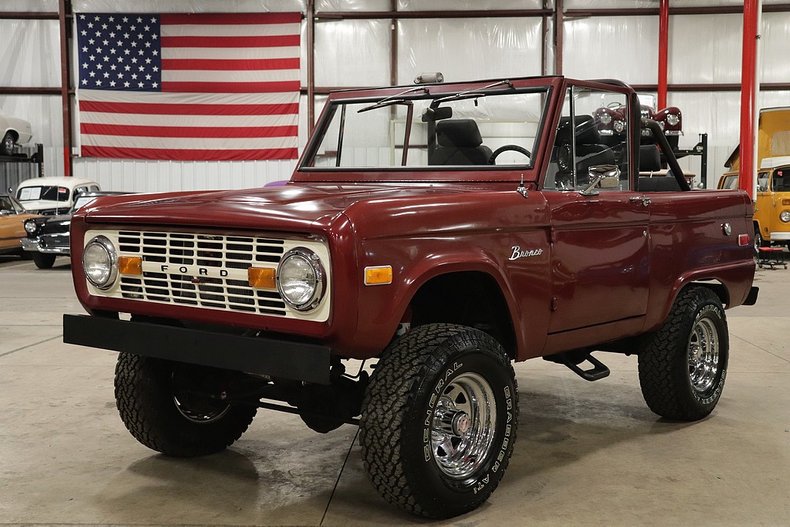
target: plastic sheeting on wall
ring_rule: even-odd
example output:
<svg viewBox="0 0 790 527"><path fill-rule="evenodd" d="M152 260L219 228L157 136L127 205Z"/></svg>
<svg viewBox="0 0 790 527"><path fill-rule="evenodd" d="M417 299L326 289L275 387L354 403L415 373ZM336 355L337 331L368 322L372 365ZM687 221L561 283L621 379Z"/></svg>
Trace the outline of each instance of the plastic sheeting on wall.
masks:
<svg viewBox="0 0 790 527"><path fill-rule="evenodd" d="M317 11L389 11L391 5L389 0L316 0L315 7Z"/></svg>
<svg viewBox="0 0 790 527"><path fill-rule="evenodd" d="M476 0L398 0L398 11L405 11L428 10L440 10L444 11L455 10L476 10L483 9L487 10L496 9L543 9L543 4L542 0L492 0L484 1Z"/></svg>
<svg viewBox="0 0 790 527"><path fill-rule="evenodd" d="M341 20L337 21L317 21L315 31L315 81L317 86L381 86L390 84L390 20Z"/></svg>
<svg viewBox="0 0 790 527"><path fill-rule="evenodd" d="M565 0L564 5L565 9L604 9L655 8L659 8L659 0ZM743 0L670 0L670 7L692 7L715 6L743 6ZM785 0L763 0L764 5L785 3Z"/></svg>
<svg viewBox="0 0 790 527"><path fill-rule="evenodd" d="M4 44L0 49L0 86L51 87L60 87L61 78L58 20L0 20L0 33L3 37Z"/></svg>
<svg viewBox="0 0 790 527"><path fill-rule="evenodd" d="M790 13L764 13L762 17L761 40L761 82L781 82L786 83L790 81L790 60L788 60L788 51L790 51ZM784 105L790 105L790 99L785 98Z"/></svg>
<svg viewBox="0 0 790 527"><path fill-rule="evenodd" d="M402 84L410 83L420 73L441 71L447 82L474 79L500 77L517 77L541 74L542 35L540 18L483 18L479 19L431 19L399 20L398 25L398 81Z"/></svg>
<svg viewBox="0 0 790 527"><path fill-rule="evenodd" d="M57 12L59 8L58 0L3 0L0 3L0 12Z"/></svg>
<svg viewBox="0 0 790 527"><path fill-rule="evenodd" d="M620 16L618 17L595 17L566 20L564 24L563 55L563 72L566 76L584 79L601 78L612 78L635 84L656 82L657 68L658 16Z"/></svg>
<svg viewBox="0 0 790 527"><path fill-rule="evenodd" d="M63 176L63 129L60 97L43 95L10 95L8 96L0 96L0 113L6 115L25 119L31 123L33 135L31 144L40 143L44 145L44 168L46 176Z"/></svg>
<svg viewBox="0 0 790 527"><path fill-rule="evenodd" d="M668 78L669 83L740 83L740 75L742 39L742 15L732 14L709 16L691 15L670 17L669 28ZM657 70L653 73L654 83L657 76ZM656 56L659 51L653 51Z"/></svg>

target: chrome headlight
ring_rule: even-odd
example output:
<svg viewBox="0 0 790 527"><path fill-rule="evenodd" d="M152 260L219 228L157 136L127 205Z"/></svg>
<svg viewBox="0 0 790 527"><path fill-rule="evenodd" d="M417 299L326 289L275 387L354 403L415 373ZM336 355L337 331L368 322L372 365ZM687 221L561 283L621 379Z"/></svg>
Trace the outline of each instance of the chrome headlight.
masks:
<svg viewBox="0 0 790 527"><path fill-rule="evenodd" d="M780 213L780 220L785 223L789 223L790 221L790 211L785 210Z"/></svg>
<svg viewBox="0 0 790 527"><path fill-rule="evenodd" d="M611 123L612 119L611 115L608 113L602 113L598 116L600 121L603 125L607 125Z"/></svg>
<svg viewBox="0 0 790 527"><path fill-rule="evenodd" d="M667 114L666 119L667 123L671 126L675 126L679 124L680 120L680 116L677 114L676 114L671 113Z"/></svg>
<svg viewBox="0 0 790 527"><path fill-rule="evenodd" d="M619 119L614 121L613 127L614 131L618 133L622 133L624 131L625 127L625 122L622 120L620 120Z"/></svg>
<svg viewBox="0 0 790 527"><path fill-rule="evenodd" d="M29 219L24 222L24 228L27 233L31 235L35 234L38 229L38 225L36 224L35 220L31 219Z"/></svg>
<svg viewBox="0 0 790 527"><path fill-rule="evenodd" d="M280 261L277 270L277 288L284 301L292 308L299 311L308 311L317 307L323 297L326 285L326 274L320 260L319 256L309 249L302 247L297 247L287 252Z"/></svg>
<svg viewBox="0 0 790 527"><path fill-rule="evenodd" d="M111 241L106 236L95 236L85 247L82 262L85 275L89 282L100 289L109 289L114 283L118 273L117 258L117 252Z"/></svg>

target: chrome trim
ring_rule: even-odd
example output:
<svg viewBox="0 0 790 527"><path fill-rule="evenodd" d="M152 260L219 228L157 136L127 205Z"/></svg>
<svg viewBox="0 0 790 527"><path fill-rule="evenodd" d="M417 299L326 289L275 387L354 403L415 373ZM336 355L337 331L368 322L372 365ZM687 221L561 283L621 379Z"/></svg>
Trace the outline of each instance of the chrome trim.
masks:
<svg viewBox="0 0 790 527"><path fill-rule="evenodd" d="M319 256L309 249L302 247L297 247L284 254L277 267L276 278L277 289L282 299L292 308L298 311L310 311L316 308L321 302L326 285L326 274ZM286 261L294 257L303 258L311 267L314 273L316 284L314 291L309 300L302 304L296 304L290 301L283 292L280 280L280 270Z"/></svg>
<svg viewBox="0 0 790 527"><path fill-rule="evenodd" d="M91 239L85 246L85 251L90 246L94 244L101 246L108 254L110 262L110 273L106 282L101 284L93 281L85 272L84 251L83 253L82 266L83 272L87 280L98 289L103 290L109 289L114 285L118 275L118 254L112 242L106 237L102 235L98 235Z"/></svg>

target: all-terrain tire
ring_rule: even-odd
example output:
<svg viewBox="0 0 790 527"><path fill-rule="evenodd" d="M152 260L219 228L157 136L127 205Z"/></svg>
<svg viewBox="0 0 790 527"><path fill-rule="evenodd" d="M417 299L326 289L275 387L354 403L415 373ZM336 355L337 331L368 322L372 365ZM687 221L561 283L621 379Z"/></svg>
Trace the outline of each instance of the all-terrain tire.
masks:
<svg viewBox="0 0 790 527"><path fill-rule="evenodd" d="M432 518L452 517L475 509L487 499L499 484L509 462L516 436L518 416L518 395L514 373L508 356L499 343L486 333L468 327L446 324L428 324L416 328L399 338L385 350L374 372L364 398L360 426L360 440L365 468L376 490L389 502L411 513ZM480 447L475 455L472 445Z"/></svg>
<svg viewBox="0 0 790 527"><path fill-rule="evenodd" d="M35 264L38 269L49 269L53 267L57 255L53 254L36 252L31 255Z"/></svg>
<svg viewBox="0 0 790 527"><path fill-rule="evenodd" d="M186 365L121 352L117 362L115 376L115 394L117 407L122 420L132 435L142 444L166 455L178 457L192 457L210 454L221 451L238 439L249 426L257 410L255 406L225 404L212 399L198 397L197 405L193 395L183 395L184 401L178 401L177 394L182 392L176 386L178 377L179 386L199 376L213 378L223 370ZM187 406L190 399L193 406Z"/></svg>
<svg viewBox="0 0 790 527"><path fill-rule="evenodd" d="M701 419L709 415L719 401L726 379L729 350L729 339L726 317L720 300L714 292L705 287L689 287L680 292L664 325L649 337L639 354L639 379L644 398L651 410L662 417L675 420L692 421Z"/></svg>

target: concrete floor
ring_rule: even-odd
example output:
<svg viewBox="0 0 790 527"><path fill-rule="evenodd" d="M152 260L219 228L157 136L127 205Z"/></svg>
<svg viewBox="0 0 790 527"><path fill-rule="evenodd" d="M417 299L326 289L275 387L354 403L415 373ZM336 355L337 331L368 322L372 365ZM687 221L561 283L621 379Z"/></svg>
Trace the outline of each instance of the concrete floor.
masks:
<svg viewBox="0 0 790 527"><path fill-rule="evenodd" d="M82 312L72 290L67 260L59 259L53 270L39 271L31 263L0 256L0 454L0 525L38 524L101 525L419 525L427 523L396 511L376 495L363 471L355 427L347 426L323 436L308 430L296 416L261 410L247 433L229 451L202 459L172 460L142 447L128 434L117 415L111 385L116 354L62 344L61 314ZM613 371L609 379L587 384L562 367L537 360L517 365L521 412L520 430L512 460L503 482L488 503L468 515L439 524L464 526L485 525L790 525L790 344L790 270L757 271L761 294L758 305L730 310L731 360L725 392L712 417L694 424L665 423L647 409L639 392L635 358L601 355Z"/></svg>

